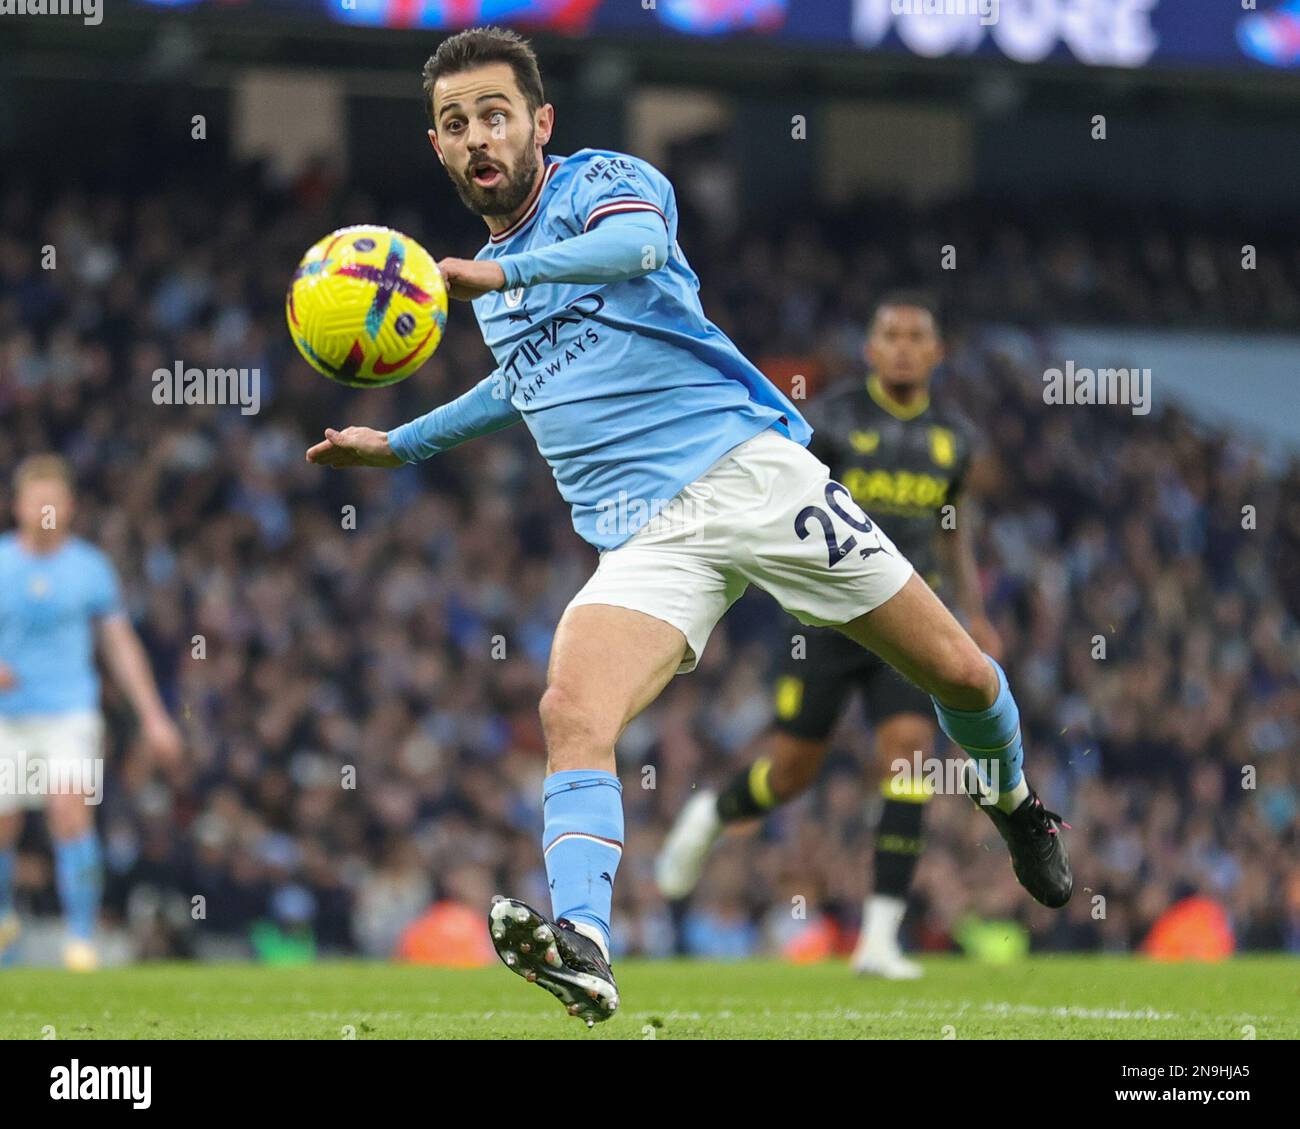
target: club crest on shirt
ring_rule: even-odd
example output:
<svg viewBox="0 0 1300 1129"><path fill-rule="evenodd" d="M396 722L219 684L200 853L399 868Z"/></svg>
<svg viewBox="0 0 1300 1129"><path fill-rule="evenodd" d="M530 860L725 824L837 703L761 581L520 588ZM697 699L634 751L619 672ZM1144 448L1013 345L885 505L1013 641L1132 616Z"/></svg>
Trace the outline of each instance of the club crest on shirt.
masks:
<svg viewBox="0 0 1300 1129"><path fill-rule="evenodd" d="M879 432L875 430L856 430L850 434L850 443L855 451L862 454L873 454L879 446L880 438Z"/></svg>
<svg viewBox="0 0 1300 1129"><path fill-rule="evenodd" d="M522 301L524 292L524 287L518 287L504 292L504 301L507 308L513 309L518 307Z"/></svg>
<svg viewBox="0 0 1300 1129"><path fill-rule="evenodd" d="M29 595L34 599L44 599L49 591L49 583L47 578L42 575L36 575L31 578L29 585Z"/></svg>

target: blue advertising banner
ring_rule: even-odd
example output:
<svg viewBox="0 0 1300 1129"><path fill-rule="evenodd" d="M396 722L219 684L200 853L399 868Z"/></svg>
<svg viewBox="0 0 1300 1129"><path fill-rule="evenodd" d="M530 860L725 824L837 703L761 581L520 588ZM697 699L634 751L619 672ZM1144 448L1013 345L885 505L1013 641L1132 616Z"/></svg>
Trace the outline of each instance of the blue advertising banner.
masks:
<svg viewBox="0 0 1300 1129"><path fill-rule="evenodd" d="M998 57L1026 64L1049 62L1130 68L1157 66L1300 68L1300 0L138 0L163 8L201 7L227 11L289 12L358 26L450 30L491 22L581 36L598 35L740 39L750 37L793 46L904 53L926 58Z"/></svg>

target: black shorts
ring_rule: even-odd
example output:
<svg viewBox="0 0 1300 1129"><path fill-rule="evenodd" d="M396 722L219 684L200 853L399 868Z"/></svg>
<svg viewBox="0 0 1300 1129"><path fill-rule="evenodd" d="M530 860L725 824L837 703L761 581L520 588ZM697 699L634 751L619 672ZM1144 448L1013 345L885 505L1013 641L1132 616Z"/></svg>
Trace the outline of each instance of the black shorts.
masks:
<svg viewBox="0 0 1300 1129"><path fill-rule="evenodd" d="M932 719L935 710L929 696L876 656L834 629L807 627L796 623L791 635L803 635L806 642L803 658L793 658L794 644L788 649L776 682L774 700L777 730L795 737L824 741L834 728L853 690L861 690L867 715L874 724L904 713L915 713Z"/></svg>

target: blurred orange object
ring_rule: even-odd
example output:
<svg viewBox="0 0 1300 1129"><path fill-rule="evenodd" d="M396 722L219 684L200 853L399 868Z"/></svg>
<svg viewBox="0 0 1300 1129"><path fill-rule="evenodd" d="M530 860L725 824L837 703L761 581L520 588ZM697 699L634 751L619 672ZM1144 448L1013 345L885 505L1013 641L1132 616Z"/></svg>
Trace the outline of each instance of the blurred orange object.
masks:
<svg viewBox="0 0 1300 1129"><path fill-rule="evenodd" d="M1141 946L1143 952L1154 959L1164 961L1219 961L1231 956L1236 946L1226 912L1218 902L1206 897L1194 896L1174 904L1158 918Z"/></svg>
<svg viewBox="0 0 1300 1129"><path fill-rule="evenodd" d="M456 968L481 967L495 962L496 954L489 940L485 914L458 902L444 901L436 904L403 931L396 946L395 958L400 961L425 965Z"/></svg>
<svg viewBox="0 0 1300 1129"><path fill-rule="evenodd" d="M842 950L843 946L840 932L833 921L825 916L818 916L808 923L806 927L785 943L782 948L782 956L786 961L797 964L812 963L828 959Z"/></svg>

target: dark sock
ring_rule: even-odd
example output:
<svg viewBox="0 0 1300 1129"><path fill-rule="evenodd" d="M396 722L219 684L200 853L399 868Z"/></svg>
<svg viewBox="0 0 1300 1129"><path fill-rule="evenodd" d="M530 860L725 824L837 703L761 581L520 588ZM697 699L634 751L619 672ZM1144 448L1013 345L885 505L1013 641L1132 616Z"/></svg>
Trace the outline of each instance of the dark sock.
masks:
<svg viewBox="0 0 1300 1129"><path fill-rule="evenodd" d="M925 801L918 799L901 800L887 795L876 831L875 841L873 893L905 900L924 844L922 829Z"/></svg>
<svg viewBox="0 0 1300 1129"><path fill-rule="evenodd" d="M724 790L719 794L717 801L717 813L723 824L757 818L778 805L768 782L771 765L769 758L760 758L753 765L737 774Z"/></svg>

